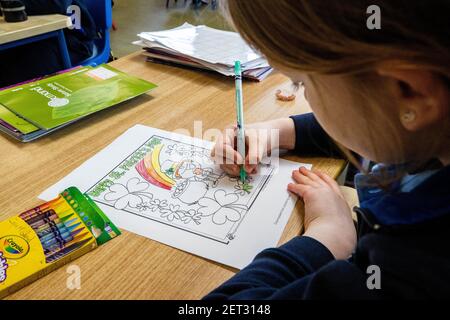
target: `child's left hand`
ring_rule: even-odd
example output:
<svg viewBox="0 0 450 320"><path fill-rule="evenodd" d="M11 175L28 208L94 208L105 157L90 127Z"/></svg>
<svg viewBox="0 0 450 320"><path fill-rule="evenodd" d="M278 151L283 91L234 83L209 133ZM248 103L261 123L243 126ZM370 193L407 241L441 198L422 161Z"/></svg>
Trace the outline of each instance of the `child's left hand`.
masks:
<svg viewBox="0 0 450 320"><path fill-rule="evenodd" d="M298 170L295 170L292 175L295 182L288 185L288 190L302 197L305 204L305 235L317 240L327 247L332 253L336 259L345 259L350 256L356 244L356 231L353 222L350 209L346 201L343 196L338 184L330 177L317 171L311 171L303 167Z"/></svg>

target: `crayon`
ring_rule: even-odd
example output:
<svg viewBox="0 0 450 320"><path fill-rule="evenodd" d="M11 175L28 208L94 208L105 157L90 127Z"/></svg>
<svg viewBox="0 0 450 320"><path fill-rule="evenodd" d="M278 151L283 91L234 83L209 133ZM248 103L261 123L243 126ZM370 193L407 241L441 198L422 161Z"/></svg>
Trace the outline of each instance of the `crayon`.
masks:
<svg viewBox="0 0 450 320"><path fill-rule="evenodd" d="M67 219L66 218L74 215L74 212L72 208L68 208L70 209L61 212L57 212L58 216L63 219Z"/></svg>
<svg viewBox="0 0 450 320"><path fill-rule="evenodd" d="M35 230L39 238L43 239L42 238L50 234L59 234L59 233L68 231L64 224L63 223L59 223L55 225L47 225L49 224L39 227L45 227L39 230Z"/></svg>
<svg viewBox="0 0 450 320"><path fill-rule="evenodd" d="M49 240L41 242L43 247L45 248L49 248L54 246L58 244L58 245L62 246L66 245L64 244L73 240L73 237L70 236L70 234L64 238L56 238L54 237L49 239Z"/></svg>
<svg viewBox="0 0 450 320"><path fill-rule="evenodd" d="M61 227L53 228L55 229L51 232L45 232L45 234L41 233L38 233L38 235L40 239L41 242L44 242L52 238L58 237L68 232L68 231L64 225Z"/></svg>
<svg viewBox="0 0 450 320"><path fill-rule="evenodd" d="M51 234L45 236L45 239L41 239L41 243L45 249L53 246L57 244L61 246L63 246L67 243L73 241L75 236L83 230L85 228L81 228L73 232L63 232L59 234L61 235Z"/></svg>
<svg viewBox="0 0 450 320"><path fill-rule="evenodd" d="M53 214L47 217L43 217L39 220L29 225L34 229L35 229L45 224L50 222L51 221L61 221L56 213L53 213Z"/></svg>
<svg viewBox="0 0 450 320"><path fill-rule="evenodd" d="M58 251L63 249L67 246L74 242L76 242L80 240L84 237L90 233L86 232L84 233L79 235L66 242L50 241L48 246L47 247L43 245L44 249L44 253L47 255L52 253L53 252Z"/></svg>
<svg viewBox="0 0 450 320"><path fill-rule="evenodd" d="M85 229L81 222L68 226L64 223L60 223L55 225L48 225L46 229L43 229L38 232L38 236L39 236L45 252L51 251L53 250L62 248L68 242L72 241L74 236ZM74 231L78 226L82 226L78 230ZM77 219L73 219L69 221L73 221Z"/></svg>
<svg viewBox="0 0 450 320"><path fill-rule="evenodd" d="M82 223L78 223L68 227L63 223L59 223L55 226L48 226L47 228L37 231L36 232L40 239L50 234L58 235L65 232L71 232L77 228Z"/></svg>
<svg viewBox="0 0 450 320"><path fill-rule="evenodd" d="M46 257L47 257L56 253L72 245L73 244L78 242L81 241L84 236L85 235L77 237L72 241L63 246L57 245L55 245L47 249L44 249L44 253Z"/></svg>
<svg viewBox="0 0 450 320"><path fill-rule="evenodd" d="M65 224L61 222L54 223L56 222L52 221L41 226L34 230L39 234L45 232L50 232L55 230L58 228L65 228Z"/></svg>
<svg viewBox="0 0 450 320"><path fill-rule="evenodd" d="M29 210L19 215L20 218L24 220L26 220L39 214L50 207L50 205L51 204L47 203L45 204Z"/></svg>
<svg viewBox="0 0 450 320"><path fill-rule="evenodd" d="M72 231L76 228L81 225L81 221L80 223L75 224L68 227L63 223L59 223L54 226L52 225L47 224L41 227L43 227L42 229L40 226L40 229L36 230L36 232L40 238L48 234L62 232L68 231Z"/></svg>
<svg viewBox="0 0 450 320"><path fill-rule="evenodd" d="M71 219L70 218L75 215L73 213L71 214L60 218L60 219L63 223L67 225L68 224L70 224L78 220L80 220L76 217L75 217Z"/></svg>
<svg viewBox="0 0 450 320"><path fill-rule="evenodd" d="M33 216L33 215L38 214L43 211L53 206L57 206L61 204L61 203L66 200L60 196L59 197L51 201L47 202L32 209L26 211L19 215L20 218L25 219L26 219Z"/></svg>
<svg viewBox="0 0 450 320"><path fill-rule="evenodd" d="M55 214L62 220L66 220L70 217L74 215L73 211L72 210L64 211L60 213L56 213L53 209L49 209L51 210L46 211L43 213L32 218L28 220L26 220L27 223L31 225L38 221L43 220L44 220L47 218L49 218Z"/></svg>
<svg viewBox="0 0 450 320"><path fill-rule="evenodd" d="M85 228L81 228L74 231L64 231L60 230L59 229L58 234L54 233L51 233L46 235L41 238L40 239L41 243L45 243L53 239L57 241L68 243L66 242L73 240L73 237L80 233Z"/></svg>
<svg viewBox="0 0 450 320"><path fill-rule="evenodd" d="M50 255L46 258L46 262L49 263L59 259L73 251L79 248L80 248L90 241L92 238L93 237L86 239L79 242L74 243L57 252Z"/></svg>
<svg viewBox="0 0 450 320"><path fill-rule="evenodd" d="M56 209L61 207L63 204L64 203L56 204L57 205L47 204L47 203L43 205L34 209L35 210L31 211L27 214L21 216L22 219L24 220L28 220L36 217L37 216L38 216L47 210L52 209L56 210Z"/></svg>
<svg viewBox="0 0 450 320"><path fill-rule="evenodd" d="M63 218L61 222L67 227L72 226L80 220L76 217L75 218L68 220L65 218Z"/></svg>
<svg viewBox="0 0 450 320"><path fill-rule="evenodd" d="M36 231L40 231L43 229L44 229L49 226L55 226L55 223L59 228L59 225L63 225L61 226L67 225L76 221L77 220L76 218L69 220L68 219L74 215L72 214L71 214L67 216L59 219L50 221L40 226L36 229Z"/></svg>
<svg viewBox="0 0 450 320"><path fill-rule="evenodd" d="M64 220L68 219L71 215L68 216L63 218L59 218L56 214L46 218L44 218L37 222L36 222L30 226L35 230L39 230L39 229L47 224L51 225L55 225L55 226L59 223L64 223ZM70 223L74 222L78 219L77 218L73 218L75 219L70 220ZM69 222L68 220L67 224Z"/></svg>
<svg viewBox="0 0 450 320"><path fill-rule="evenodd" d="M47 218L56 213L53 209L50 209L42 213L36 215L30 218L27 218L25 221L30 225L38 221L44 219L42 218Z"/></svg>
<svg viewBox="0 0 450 320"><path fill-rule="evenodd" d="M60 229L56 232L54 233L50 233L40 238L40 242L44 242L53 238L58 239L64 239L70 236L70 235L73 237L85 229L83 227L76 230Z"/></svg>

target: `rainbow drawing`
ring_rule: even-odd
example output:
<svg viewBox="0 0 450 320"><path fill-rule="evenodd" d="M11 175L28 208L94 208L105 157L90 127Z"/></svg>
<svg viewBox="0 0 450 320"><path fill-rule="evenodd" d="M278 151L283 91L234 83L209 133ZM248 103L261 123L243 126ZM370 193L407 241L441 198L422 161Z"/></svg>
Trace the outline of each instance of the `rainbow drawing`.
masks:
<svg viewBox="0 0 450 320"><path fill-rule="evenodd" d="M162 171L159 160L161 151L164 145L160 144L154 147L152 151L145 156L135 167L138 173L147 181L152 184L156 186L170 191L175 184L175 181L164 172Z"/></svg>

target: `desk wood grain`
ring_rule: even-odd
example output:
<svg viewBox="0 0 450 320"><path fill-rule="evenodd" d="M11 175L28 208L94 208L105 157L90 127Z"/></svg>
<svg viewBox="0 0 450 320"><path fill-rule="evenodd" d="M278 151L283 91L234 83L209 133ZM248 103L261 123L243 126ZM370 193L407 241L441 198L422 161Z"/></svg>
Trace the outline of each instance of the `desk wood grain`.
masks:
<svg viewBox="0 0 450 320"><path fill-rule="evenodd" d="M0 134L1 165L0 170L0 220L21 212L40 203L36 198L38 194L100 151L126 130L137 123L171 131L182 128L192 131L194 121L201 121L204 129L225 127L235 122L234 99L234 84L233 79L210 73L197 72L179 68L147 63L141 54L133 54L112 63L114 67L141 78L157 83L159 87L148 94L123 104L113 109L94 115L49 136L28 144L22 144ZM73 262L81 268L81 290L68 290L66 284L68 275L64 267L8 297L10 299L198 299L232 276L235 270L125 231L121 236ZM292 84L287 78L279 74L274 74L261 83L244 83L246 123L271 119L310 111L306 101L299 96L295 102L280 102L275 100L275 91L280 88L288 89ZM335 177L341 172L345 164L342 160L322 158L301 158L290 156L291 160L313 163L315 167ZM299 200L280 241L281 244L299 234L302 226L301 219L304 208Z"/></svg>
<svg viewBox="0 0 450 320"><path fill-rule="evenodd" d="M3 44L31 37L66 28L72 25L70 18L66 16L58 14L29 16L27 20L23 22L9 23L4 21L3 17L0 17L0 44Z"/></svg>

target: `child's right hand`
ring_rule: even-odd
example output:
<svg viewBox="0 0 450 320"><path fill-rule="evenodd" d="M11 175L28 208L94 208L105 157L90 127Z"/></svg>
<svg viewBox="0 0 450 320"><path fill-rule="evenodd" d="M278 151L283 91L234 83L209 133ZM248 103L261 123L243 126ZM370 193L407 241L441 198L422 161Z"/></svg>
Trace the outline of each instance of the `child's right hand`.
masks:
<svg viewBox="0 0 450 320"><path fill-rule="evenodd" d="M295 145L295 129L293 120L288 118L256 123L245 126L246 144L246 155L241 155L236 151L237 147L237 127L232 127L228 128L215 140L215 145L211 152L211 156L218 165L228 174L234 176L239 176L240 169L240 165L244 165L244 170L249 174L253 174L257 172L258 165L264 157L270 155L271 151L278 148L292 150ZM275 134L279 134L278 139L274 139Z"/></svg>

